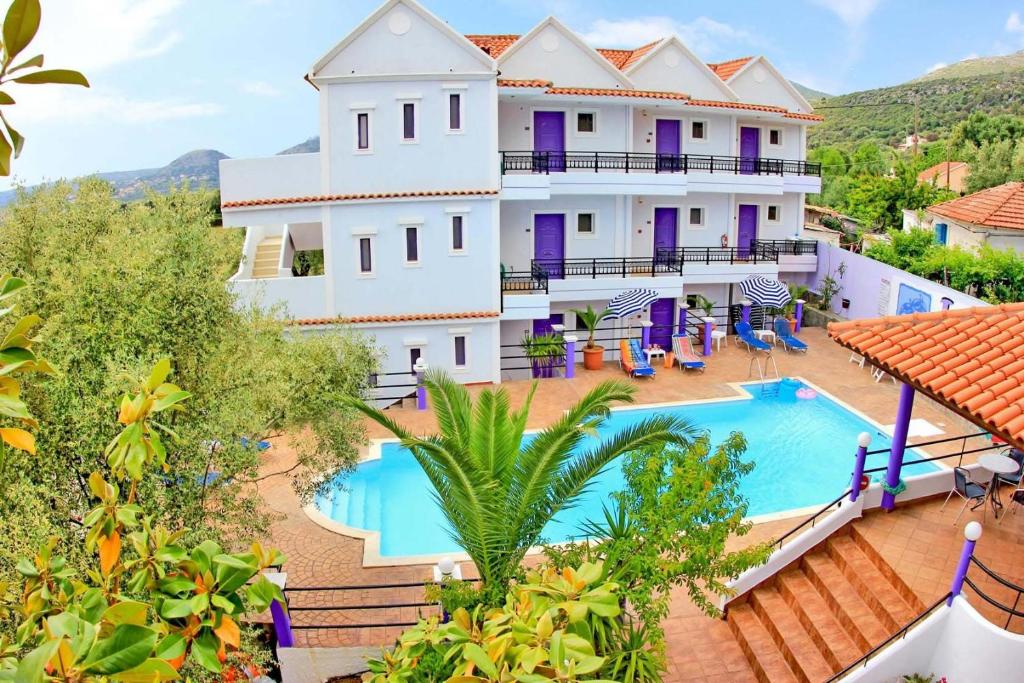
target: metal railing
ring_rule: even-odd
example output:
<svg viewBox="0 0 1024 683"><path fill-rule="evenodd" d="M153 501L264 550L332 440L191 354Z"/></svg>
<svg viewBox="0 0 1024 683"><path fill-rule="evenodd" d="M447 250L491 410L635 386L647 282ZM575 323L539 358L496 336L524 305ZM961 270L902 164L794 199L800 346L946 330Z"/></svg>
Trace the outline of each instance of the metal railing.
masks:
<svg viewBox="0 0 1024 683"><path fill-rule="evenodd" d="M781 549L786 541L800 532L806 527L814 527L819 518L830 512L833 508L837 509L841 507L843 502L851 493L851 489L847 489L840 496L833 500L809 517L794 527L774 541L773 546L777 549Z"/></svg>
<svg viewBox="0 0 1024 683"><path fill-rule="evenodd" d="M501 151L501 174L520 173L546 174L570 171L591 171L597 173L604 171L654 173L680 173L699 172L783 176L787 175L810 176L821 176L821 164L813 162L754 157L686 154L642 153L634 152L535 151Z"/></svg>
<svg viewBox="0 0 1024 683"><path fill-rule="evenodd" d="M818 250L818 240L792 240L786 239L766 240L758 239L753 241L755 245L766 245L776 250L779 254L788 255L816 255Z"/></svg>
<svg viewBox="0 0 1024 683"><path fill-rule="evenodd" d="M904 626L884 641L870 650L863 656L830 678L826 683L832 683L840 680L856 669L864 667L877 655L893 643L906 637L908 632L949 600L951 593L947 593Z"/></svg>
<svg viewBox="0 0 1024 683"><path fill-rule="evenodd" d="M1024 596L1024 588L1005 579L997 574L980 561L973 554L970 559L971 566L975 566L991 579L1015 593L1015 597L1012 606L1006 605L997 599L982 591L970 577L968 573L964 578L964 583L970 587L975 593L989 604L995 607L1008 615L1003 628L1008 630L1013 617L1024 618L1024 611L1017 610L1021 605L1021 601Z"/></svg>
<svg viewBox="0 0 1024 683"><path fill-rule="evenodd" d="M902 464L904 466L926 463L952 458L958 458L958 466L962 464L963 456L998 449L1006 448L1005 444L992 443L978 448L966 449L967 441L972 438L985 437L989 436L989 432L981 432L916 443L907 443L906 448L913 449L953 442L960 441L962 446L958 452L935 456L930 456L912 460L904 460ZM863 470L865 475L887 471L887 465ZM889 453L891 449L887 447L867 451L866 456Z"/></svg>

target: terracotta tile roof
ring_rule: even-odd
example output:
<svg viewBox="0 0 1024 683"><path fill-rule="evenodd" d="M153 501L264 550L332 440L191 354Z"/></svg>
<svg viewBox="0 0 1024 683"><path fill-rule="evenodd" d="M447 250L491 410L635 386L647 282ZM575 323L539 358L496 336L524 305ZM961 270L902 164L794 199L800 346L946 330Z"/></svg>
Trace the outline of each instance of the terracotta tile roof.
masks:
<svg viewBox="0 0 1024 683"><path fill-rule="evenodd" d="M634 97L644 98L678 100L689 101L689 96L683 93L664 91L654 91L623 89L615 89L567 87L550 87L545 94L560 95L596 96Z"/></svg>
<svg viewBox="0 0 1024 683"><path fill-rule="evenodd" d="M596 50L617 68L623 71L625 71L661 42L662 38L635 49L598 49Z"/></svg>
<svg viewBox="0 0 1024 683"><path fill-rule="evenodd" d="M727 81L741 69L750 61L755 58L751 56L747 56L718 63L710 63L706 65L719 76L723 81Z"/></svg>
<svg viewBox="0 0 1024 683"><path fill-rule="evenodd" d="M783 117L788 118L811 121L822 121L824 120L823 116L815 114L810 114L794 112L787 112Z"/></svg>
<svg viewBox="0 0 1024 683"><path fill-rule="evenodd" d="M1024 302L994 306L931 312L828 324L828 333L836 341L977 424L1024 449L1024 342Z"/></svg>
<svg viewBox="0 0 1024 683"><path fill-rule="evenodd" d="M481 196L498 194L498 190L494 189L486 190L434 190L344 194L256 199L222 202L222 209L286 204L325 202L367 200L461 196Z"/></svg>
<svg viewBox="0 0 1024 683"><path fill-rule="evenodd" d="M520 36L516 34L496 34L490 35L471 34L464 36L469 40L475 44L495 60L516 41Z"/></svg>
<svg viewBox="0 0 1024 683"><path fill-rule="evenodd" d="M928 211L951 219L988 227L1018 229L1024 230L1024 182L1011 182L928 207Z"/></svg>
<svg viewBox="0 0 1024 683"><path fill-rule="evenodd" d="M395 323L402 322L450 320L475 319L498 318L500 313L492 311L471 311L465 312L418 313L389 315L379 315L344 317L295 319L290 323L294 325L305 326L341 324Z"/></svg>
<svg viewBox="0 0 1024 683"><path fill-rule="evenodd" d="M784 114L790 113L785 108L771 105L752 104L737 102L709 100L690 100L687 104L698 106L715 107L750 110Z"/></svg>
<svg viewBox="0 0 1024 683"><path fill-rule="evenodd" d="M951 173L965 167L969 168L969 163L958 161L944 161L920 172L917 177L920 182L928 182L937 176L944 176L947 172Z"/></svg>
<svg viewBox="0 0 1024 683"><path fill-rule="evenodd" d="M552 82L539 79L498 79L497 82L498 87L512 87L535 88L544 88L552 86Z"/></svg>

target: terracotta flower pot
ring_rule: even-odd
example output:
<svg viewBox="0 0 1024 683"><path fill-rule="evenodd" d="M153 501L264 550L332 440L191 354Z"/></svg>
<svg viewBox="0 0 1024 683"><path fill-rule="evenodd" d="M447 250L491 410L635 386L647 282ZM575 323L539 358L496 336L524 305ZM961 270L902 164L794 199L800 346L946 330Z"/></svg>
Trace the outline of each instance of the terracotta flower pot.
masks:
<svg viewBox="0 0 1024 683"><path fill-rule="evenodd" d="M603 366L603 358L604 348L600 346L595 346L591 348L585 347L583 349L583 364L585 369L590 370L600 370Z"/></svg>

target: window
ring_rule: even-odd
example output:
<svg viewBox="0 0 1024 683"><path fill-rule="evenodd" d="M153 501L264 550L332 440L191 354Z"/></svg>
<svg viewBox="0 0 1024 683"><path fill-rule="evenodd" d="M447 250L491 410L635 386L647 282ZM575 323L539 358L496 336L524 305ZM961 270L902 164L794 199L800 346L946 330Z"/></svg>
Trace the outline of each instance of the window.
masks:
<svg viewBox="0 0 1024 683"><path fill-rule="evenodd" d="M370 123L369 119L370 115L368 112L359 112L356 116L356 146L359 151L370 151Z"/></svg>
<svg viewBox="0 0 1024 683"><path fill-rule="evenodd" d="M690 207L688 213L688 225L692 227L704 227L705 223L705 209L702 207Z"/></svg>
<svg viewBox="0 0 1024 683"><path fill-rule="evenodd" d="M459 215L451 216L451 252L462 252L465 250L464 231L464 216Z"/></svg>
<svg viewBox="0 0 1024 683"><path fill-rule="evenodd" d="M595 236L596 230L596 217L594 213L588 212L577 213L576 228L577 235L583 237L590 237Z"/></svg>
<svg viewBox="0 0 1024 683"><path fill-rule="evenodd" d="M448 128L450 132L458 131L462 131L462 98L460 93L453 93L449 95L449 123Z"/></svg>
<svg viewBox="0 0 1024 683"><path fill-rule="evenodd" d="M583 135L594 135L597 133L596 128L596 121L597 113L594 111L578 111L576 114L576 133Z"/></svg>
<svg viewBox="0 0 1024 683"><path fill-rule="evenodd" d="M465 368L467 365L467 354L466 337L461 335L453 336L454 356L454 366L457 368Z"/></svg>
<svg viewBox="0 0 1024 683"><path fill-rule="evenodd" d="M693 120L691 123L690 136L691 140L700 141L706 140L707 130L707 122L702 120Z"/></svg>
<svg viewBox="0 0 1024 683"><path fill-rule="evenodd" d="M773 204L767 206L767 214L766 218L767 222L774 223L781 222L782 210L781 205Z"/></svg>
<svg viewBox="0 0 1024 683"><path fill-rule="evenodd" d="M417 362L422 356L421 349L419 348L409 348L410 372L414 372L414 368Z"/></svg>
<svg viewBox="0 0 1024 683"><path fill-rule="evenodd" d="M359 238L359 261L360 273L369 274L373 272L372 263L372 240L368 237Z"/></svg>
<svg viewBox="0 0 1024 683"><path fill-rule="evenodd" d="M781 129L773 128L768 130L768 144L774 146L781 146L783 143L783 133Z"/></svg>
<svg viewBox="0 0 1024 683"><path fill-rule="evenodd" d="M403 130L402 135L403 141L412 142L416 140L416 104L411 102L402 103L402 114Z"/></svg>
<svg viewBox="0 0 1024 683"><path fill-rule="evenodd" d="M419 251L419 232L418 227L412 226L405 227L405 242L406 264L418 264L419 260L418 249Z"/></svg>

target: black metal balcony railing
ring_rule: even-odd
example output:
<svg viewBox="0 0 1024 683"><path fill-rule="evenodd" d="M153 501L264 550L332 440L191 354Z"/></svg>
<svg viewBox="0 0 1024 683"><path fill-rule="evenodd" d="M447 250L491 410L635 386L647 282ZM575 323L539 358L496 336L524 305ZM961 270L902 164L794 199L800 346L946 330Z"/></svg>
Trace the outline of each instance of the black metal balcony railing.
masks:
<svg viewBox="0 0 1024 683"><path fill-rule="evenodd" d="M520 173L537 173L546 174L570 171L610 171L625 172L682 173L697 172L784 176L788 175L821 176L821 164L813 162L765 158L710 155L621 152L597 152L501 151L501 174Z"/></svg>
<svg viewBox="0 0 1024 683"><path fill-rule="evenodd" d="M770 246L783 255L817 255L818 245L817 240L784 240L755 240L754 243L760 245L762 244Z"/></svg>

